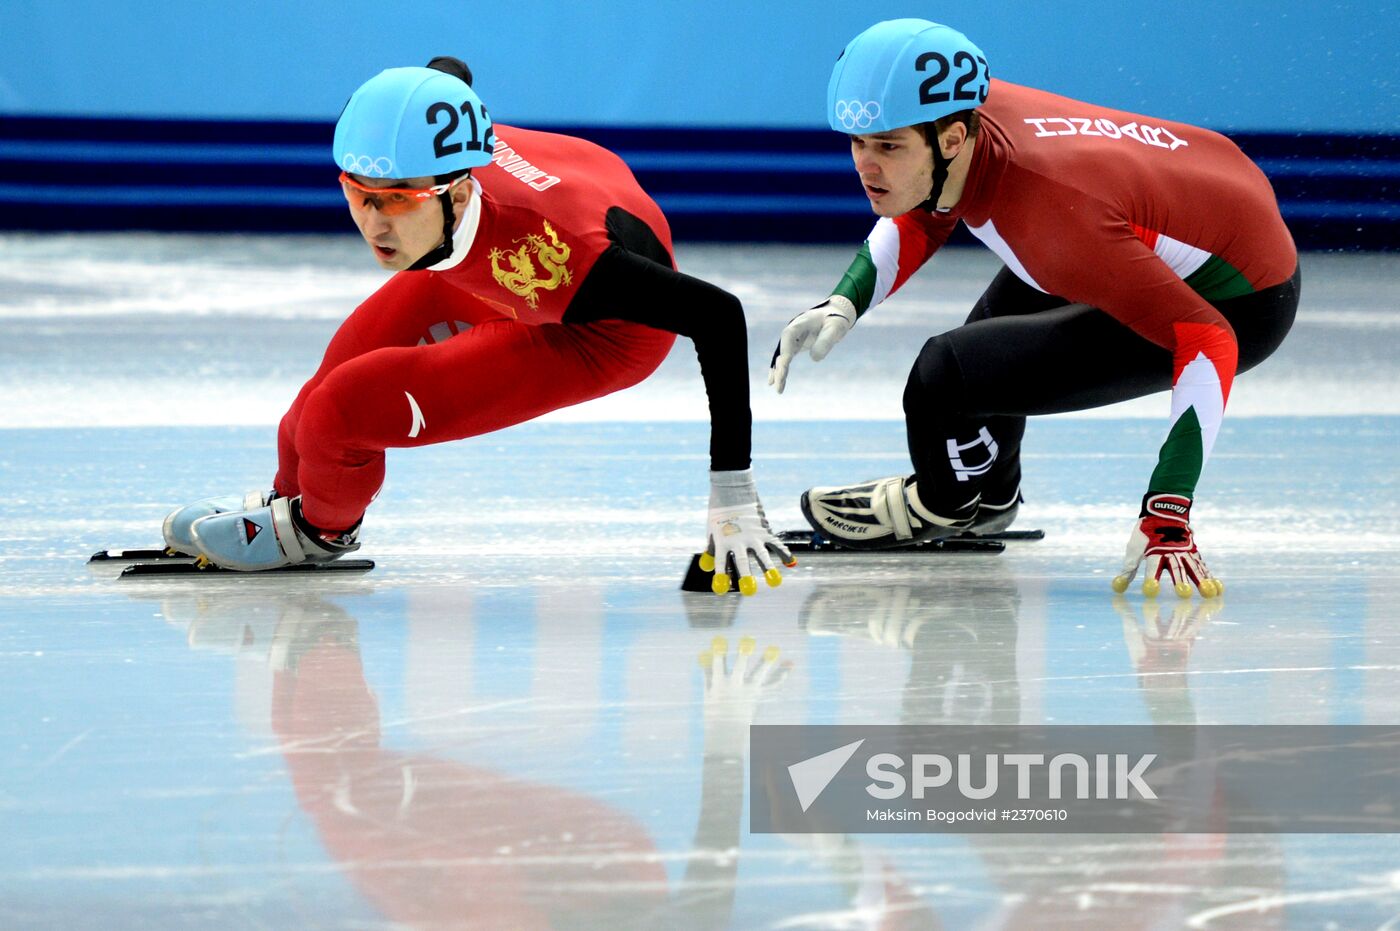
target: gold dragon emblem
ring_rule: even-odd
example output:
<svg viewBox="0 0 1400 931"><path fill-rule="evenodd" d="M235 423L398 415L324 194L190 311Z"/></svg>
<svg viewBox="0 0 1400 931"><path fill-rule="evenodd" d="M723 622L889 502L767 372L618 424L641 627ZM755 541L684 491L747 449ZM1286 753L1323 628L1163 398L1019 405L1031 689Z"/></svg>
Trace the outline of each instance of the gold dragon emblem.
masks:
<svg viewBox="0 0 1400 931"><path fill-rule="evenodd" d="M491 249L489 255L495 280L506 289L523 298L532 310L538 308L538 289L550 290L572 283L572 276L565 264L571 256L571 248L560 240L555 230L547 220L543 224L544 235L532 234L513 240L513 244L521 244L513 250ZM536 263L546 273L541 275ZM507 267L501 265L501 259L505 260Z"/></svg>

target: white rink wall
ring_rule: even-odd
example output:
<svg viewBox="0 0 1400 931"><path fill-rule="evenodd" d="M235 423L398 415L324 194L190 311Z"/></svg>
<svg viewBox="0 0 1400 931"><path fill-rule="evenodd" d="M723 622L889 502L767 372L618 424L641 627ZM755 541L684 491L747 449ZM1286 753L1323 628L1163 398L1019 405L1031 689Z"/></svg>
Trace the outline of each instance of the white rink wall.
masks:
<svg viewBox="0 0 1400 931"><path fill-rule="evenodd" d="M178 425L273 425L312 371L339 320L385 280L356 237L136 234L0 234L0 428ZM766 384L767 365L779 331L790 317L823 298L844 269L856 247L708 244L678 247L680 267L737 293L748 312L752 403L756 420L900 420L903 383L918 348L927 337L959 324L1000 264L980 248L946 249L886 305L871 311L823 364L800 357L780 398ZM1278 353L1235 384L1226 417L1400 414L1400 256L1386 254L1304 254L1302 303L1297 323ZM658 372L638 388L549 415L545 422L702 421L709 418L695 355L682 339ZM1169 401L1165 394L1070 416L1163 418Z"/></svg>

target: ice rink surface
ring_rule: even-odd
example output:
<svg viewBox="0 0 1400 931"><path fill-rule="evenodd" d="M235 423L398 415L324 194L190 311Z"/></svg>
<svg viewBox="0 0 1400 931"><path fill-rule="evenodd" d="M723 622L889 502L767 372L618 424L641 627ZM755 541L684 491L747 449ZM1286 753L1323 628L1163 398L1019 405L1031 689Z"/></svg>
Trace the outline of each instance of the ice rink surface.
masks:
<svg viewBox="0 0 1400 931"><path fill-rule="evenodd" d="M195 497L268 486L274 466L273 426L340 318L384 277L349 237L0 236L0 928L841 928L1400 928L1400 844L1394 835L750 835L745 728L752 724L1400 724L1400 480L1400 256L1304 255L1304 298L1297 325L1276 357L1238 381L1193 514L1204 555L1230 588L1218 603L1113 596L1108 588L1167 421L1165 394L1090 416L1033 420L1025 439L1026 499L1018 526L1044 528L1044 542L1012 545L1003 555L812 557L755 598L681 594L677 583L703 532L707 435L698 366L683 342L655 377L632 391L492 436L390 455L388 483L365 523L364 553L380 564L369 576L120 581L84 561L97 548L155 544L164 512ZM776 526L801 526L796 497L805 487L899 473L908 467L898 398L921 340L960 321L998 266L986 252L950 250L817 366L801 358L781 399L762 384L769 352L783 321L827 293L851 249L690 245L680 250L681 266L738 292L749 310L758 484ZM762 688L733 675L744 639L779 651L777 680Z"/></svg>

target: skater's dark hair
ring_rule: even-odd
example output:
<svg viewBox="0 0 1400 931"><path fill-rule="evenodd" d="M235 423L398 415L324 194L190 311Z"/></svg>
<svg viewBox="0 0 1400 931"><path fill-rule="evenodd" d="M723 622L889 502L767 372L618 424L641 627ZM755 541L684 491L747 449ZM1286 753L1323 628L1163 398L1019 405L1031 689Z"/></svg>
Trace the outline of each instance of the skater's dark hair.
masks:
<svg viewBox="0 0 1400 931"><path fill-rule="evenodd" d="M473 80L473 75L468 65L460 59L449 56L436 56L427 64L427 68L439 71L457 77L471 87Z"/></svg>

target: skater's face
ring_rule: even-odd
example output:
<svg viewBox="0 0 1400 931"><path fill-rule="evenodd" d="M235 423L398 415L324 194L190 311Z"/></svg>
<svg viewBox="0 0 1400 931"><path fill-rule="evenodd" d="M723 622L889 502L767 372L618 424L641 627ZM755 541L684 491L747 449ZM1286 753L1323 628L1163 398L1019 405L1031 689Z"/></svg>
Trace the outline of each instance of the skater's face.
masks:
<svg viewBox="0 0 1400 931"><path fill-rule="evenodd" d="M932 150L922 133L913 127L903 127L895 130L871 134L850 136L853 161L874 213L883 217L894 217L910 211L927 199L932 187Z"/></svg>
<svg viewBox="0 0 1400 931"><path fill-rule="evenodd" d="M933 182L933 151L923 132L917 127L902 127L894 130L871 134L850 136L853 161L874 213L883 217L896 217L916 208L930 196ZM962 190L972 149L964 124L956 122L941 136L943 155L951 160L938 206L946 207L956 204Z"/></svg>
<svg viewBox="0 0 1400 931"><path fill-rule="evenodd" d="M433 188L433 178L383 179L350 174L346 192L352 217L381 267L392 270L405 270L443 242L444 229L441 199L437 194L422 198L392 192L408 189L423 191ZM453 227L460 221L462 211L472 194L472 187L465 177L454 182L449 189L454 211ZM385 196L377 197L367 192L385 189Z"/></svg>

